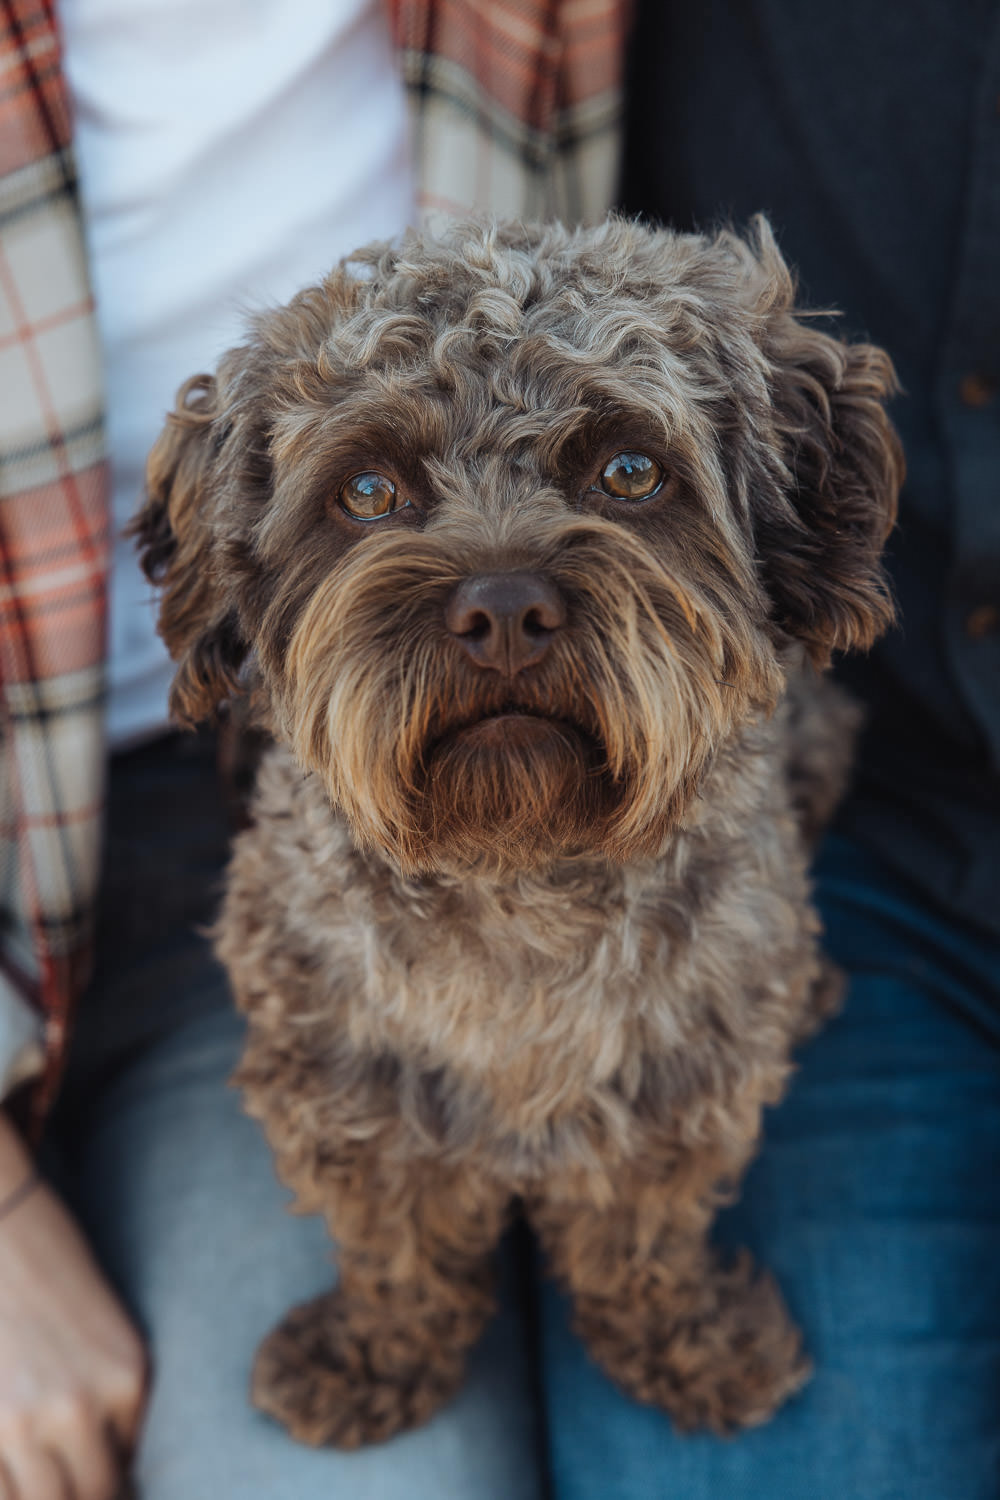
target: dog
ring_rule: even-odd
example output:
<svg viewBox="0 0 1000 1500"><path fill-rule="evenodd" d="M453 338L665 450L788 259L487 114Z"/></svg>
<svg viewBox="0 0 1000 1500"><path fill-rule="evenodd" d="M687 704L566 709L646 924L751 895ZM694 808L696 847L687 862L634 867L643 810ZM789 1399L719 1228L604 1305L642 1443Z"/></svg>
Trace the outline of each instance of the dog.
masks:
<svg viewBox="0 0 1000 1500"><path fill-rule="evenodd" d="M425 1420L460 1384L464 1357L494 1310L490 1255L515 1209L524 1213L574 1306L576 1328L595 1358L626 1393L665 1409L678 1428L729 1431L766 1420L807 1378L810 1364L775 1283L745 1256L721 1258L707 1236L758 1146L762 1109L783 1095L793 1046L832 1008L836 986L809 897L806 847L830 813L846 774L854 713L820 679L834 651L868 647L893 619L880 553L894 520L903 459L884 405L896 386L885 352L834 338L795 308L795 286L763 218L739 234L684 235L614 218L594 230L471 221L365 249L286 306L257 316L246 343L185 385L149 460L147 497L135 525L145 571L162 592L159 628L177 664L171 710L186 725L211 717L223 702L248 699L274 741L260 769L251 826L238 837L215 941L249 1031L236 1079L302 1212L324 1214L339 1250L336 1289L292 1311L259 1347L251 1385L255 1402L306 1443L356 1447Z"/></svg>

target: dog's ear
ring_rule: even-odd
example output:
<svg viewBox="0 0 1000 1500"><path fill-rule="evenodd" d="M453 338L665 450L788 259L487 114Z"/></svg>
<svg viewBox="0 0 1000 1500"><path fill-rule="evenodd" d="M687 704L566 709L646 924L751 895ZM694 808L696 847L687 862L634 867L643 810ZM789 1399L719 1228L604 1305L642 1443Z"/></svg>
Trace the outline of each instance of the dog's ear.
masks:
<svg viewBox="0 0 1000 1500"><path fill-rule="evenodd" d="M236 630L235 615L221 583L217 563L218 540L213 523L223 482L219 452L224 437L215 378L202 374L185 382L146 463L146 501L128 529L138 545L143 572L160 591L159 630L177 667L170 698L171 713L179 723L190 726L213 716L222 700L238 692L239 671L247 651Z"/></svg>
<svg viewBox="0 0 1000 1500"><path fill-rule="evenodd" d="M867 343L849 344L824 333L794 311L795 285L764 220L755 221L753 251L763 277L758 304L762 345L769 367L773 423L784 471L779 493L767 487L757 498L754 518L757 555L779 629L803 642L816 665L826 665L832 651L869 647L895 617L891 593L880 563L881 551L894 522L904 467L901 445L885 409L885 402L899 388L887 353Z"/></svg>

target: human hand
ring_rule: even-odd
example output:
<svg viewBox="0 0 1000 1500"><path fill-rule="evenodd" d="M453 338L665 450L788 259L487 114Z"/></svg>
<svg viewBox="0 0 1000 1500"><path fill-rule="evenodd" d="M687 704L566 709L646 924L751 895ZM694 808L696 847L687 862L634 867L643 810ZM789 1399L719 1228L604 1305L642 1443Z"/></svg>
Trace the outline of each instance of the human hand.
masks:
<svg viewBox="0 0 1000 1500"><path fill-rule="evenodd" d="M77 1226L54 1193L41 1182L0 1221L0 1500L115 1500L124 1480L124 1460L134 1444L143 1409L146 1363L142 1341L97 1266ZM12 1126L0 1110L0 1203L7 1201L31 1172L31 1161Z"/></svg>

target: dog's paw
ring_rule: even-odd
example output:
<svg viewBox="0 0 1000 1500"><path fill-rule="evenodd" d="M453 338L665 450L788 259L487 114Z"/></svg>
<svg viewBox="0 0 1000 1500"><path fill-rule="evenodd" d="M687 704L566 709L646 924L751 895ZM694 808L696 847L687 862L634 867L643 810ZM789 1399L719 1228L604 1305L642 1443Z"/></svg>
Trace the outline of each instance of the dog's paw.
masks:
<svg viewBox="0 0 1000 1500"><path fill-rule="evenodd" d="M428 1344L419 1327L387 1326L350 1310L338 1291L293 1308L257 1349L251 1384L251 1396L256 1407L281 1422L295 1439L312 1446L332 1446L349 1449L381 1441L427 1420L454 1392L462 1379L463 1353Z"/></svg>
<svg viewBox="0 0 1000 1500"><path fill-rule="evenodd" d="M771 1276L755 1274L748 1256L731 1268L715 1272L698 1307L668 1318L661 1309L633 1309L628 1323L618 1317L578 1315L577 1326L591 1352L613 1380L639 1401L663 1408L681 1432L707 1428L721 1434L764 1423L811 1378L811 1364L803 1352L801 1337Z"/></svg>

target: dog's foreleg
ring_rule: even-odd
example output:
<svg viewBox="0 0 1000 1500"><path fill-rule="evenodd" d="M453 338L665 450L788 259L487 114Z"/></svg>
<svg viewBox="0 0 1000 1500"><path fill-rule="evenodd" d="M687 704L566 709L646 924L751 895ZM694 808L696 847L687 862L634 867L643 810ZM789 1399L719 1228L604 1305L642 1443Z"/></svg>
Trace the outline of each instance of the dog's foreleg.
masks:
<svg viewBox="0 0 1000 1500"><path fill-rule="evenodd" d="M383 1156L337 1176L323 1209L337 1239L339 1280L334 1291L293 1309L262 1343L253 1369L252 1394L256 1406L280 1420L295 1438L306 1443L350 1448L387 1439L398 1431L422 1423L453 1394L461 1380L466 1354L494 1310L491 1253L504 1227L508 1194L482 1175L442 1168L424 1161L389 1163Z"/></svg>
<svg viewBox="0 0 1000 1500"><path fill-rule="evenodd" d="M746 1251L727 1264L708 1244L707 1233L719 1199L723 1162L716 1150L676 1149L668 1170L628 1166L587 1193L585 1179L570 1185L560 1183L527 1205L555 1273L574 1298L574 1328L611 1379L637 1400L665 1408L681 1431L706 1427L721 1433L763 1422L808 1379L810 1365L802 1352L800 1336L771 1277L756 1270Z"/></svg>

